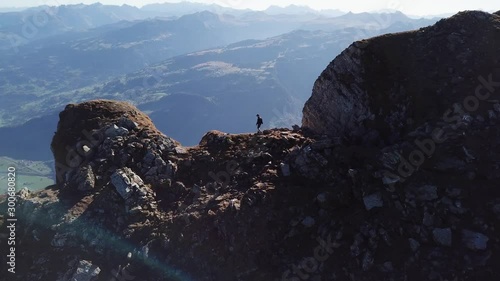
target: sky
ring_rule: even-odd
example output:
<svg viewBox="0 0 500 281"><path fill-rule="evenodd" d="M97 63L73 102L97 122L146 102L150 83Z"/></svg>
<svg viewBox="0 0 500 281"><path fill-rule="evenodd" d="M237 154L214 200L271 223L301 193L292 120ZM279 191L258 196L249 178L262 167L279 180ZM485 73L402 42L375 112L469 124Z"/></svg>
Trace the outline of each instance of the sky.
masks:
<svg viewBox="0 0 500 281"><path fill-rule="evenodd" d="M338 9L343 11L362 12L367 12L385 10L389 9L402 11L404 13L412 15L432 15L448 13L454 13L464 10L474 10L495 11L500 10L500 1L496 0L420 0L418 1L410 0L344 0L340 1L336 0L236 0L191 0L191 2L213 3L234 8L248 8L256 10L264 10L270 5L286 6L291 4L300 5L306 5L316 9ZM99 2L106 4L119 5L126 4L140 7L146 4L168 2L181 2L177 0L102 0L94 0L0 0L0 8L11 7L24 7L44 5L48 5L52 6L66 4L75 4L82 3L89 4Z"/></svg>

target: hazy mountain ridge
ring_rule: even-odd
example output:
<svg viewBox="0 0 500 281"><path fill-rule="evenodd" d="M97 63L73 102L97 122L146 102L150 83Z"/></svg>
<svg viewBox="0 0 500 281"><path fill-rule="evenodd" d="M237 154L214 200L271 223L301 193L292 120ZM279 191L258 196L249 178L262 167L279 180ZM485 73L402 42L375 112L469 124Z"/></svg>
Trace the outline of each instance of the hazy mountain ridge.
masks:
<svg viewBox="0 0 500 281"><path fill-rule="evenodd" d="M0 13L0 50L10 50L15 49L30 42L69 31L81 31L125 20L145 19L147 16L142 13L138 8L130 6L115 6L98 4L88 5L78 5L43 6L32 8L17 12Z"/></svg>
<svg viewBox="0 0 500 281"><path fill-rule="evenodd" d="M178 3L149 4L140 8L126 5L118 6L97 4L89 5L81 5L41 6L18 11L0 13L0 49L4 50L15 49L27 43L69 31L82 31L101 26L115 23L124 20L129 21L160 17L180 17L189 14L206 11L218 14L225 14L243 17L253 13L259 13L276 17L285 16L294 16L298 20L313 20L318 17L336 17L346 13L336 10L314 10L306 6L298 6L292 5L285 7L270 6L267 10L254 12L248 9L242 10L224 7L214 4L209 5L198 3L183 2Z"/></svg>

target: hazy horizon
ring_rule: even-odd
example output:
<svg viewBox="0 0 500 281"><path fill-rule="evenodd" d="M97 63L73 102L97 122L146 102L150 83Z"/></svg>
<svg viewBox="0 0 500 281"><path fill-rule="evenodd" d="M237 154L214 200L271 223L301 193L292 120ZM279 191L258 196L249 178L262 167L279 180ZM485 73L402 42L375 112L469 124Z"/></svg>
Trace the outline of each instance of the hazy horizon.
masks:
<svg viewBox="0 0 500 281"><path fill-rule="evenodd" d="M276 6L285 7L291 5L307 6L316 10L324 10L331 9L340 10L346 12L369 12L389 10L397 10L409 15L425 16L429 15L452 14L465 10L473 10L496 11L500 9L493 0L471 1L462 0L458 1L452 1L446 0L438 2L429 0L424 0L417 3L406 0L375 0L367 3L360 0L342 1L334 1L328 2L320 0L296 0L292 1L288 0L272 0L268 1L258 0L253 1L233 0L217 0L219 1L207 0L176 1L136 0L103 0L99 1L91 0L24 0L21 5L18 0L5 0L0 3L0 8L25 8L46 5L52 6L76 4L92 4L98 2L105 5L121 5L125 4L138 7L150 4L159 3L169 3L192 2L208 4L212 4L239 9L264 10L271 6Z"/></svg>

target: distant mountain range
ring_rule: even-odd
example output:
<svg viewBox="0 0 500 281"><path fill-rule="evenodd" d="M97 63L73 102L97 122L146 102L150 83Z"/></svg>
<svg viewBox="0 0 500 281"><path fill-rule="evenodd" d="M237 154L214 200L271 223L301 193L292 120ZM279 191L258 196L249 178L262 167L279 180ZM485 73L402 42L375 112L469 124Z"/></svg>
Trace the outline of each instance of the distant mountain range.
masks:
<svg viewBox="0 0 500 281"><path fill-rule="evenodd" d="M158 18L178 18L188 14L203 12L209 12L220 15L231 15L240 19L253 20L272 17L283 21L283 15L290 22L292 16L295 23L299 22L312 21L309 28L325 28L313 25L320 22L326 25L334 25L343 24L350 21L354 14L348 13L346 18L338 18L332 21L330 18L347 14L339 10L315 10L305 6L290 5L286 7L272 6L263 11L254 11L247 9L242 10L225 7L219 5L187 2L176 3L150 4L139 8L127 5L116 6L112 5L103 5L99 3L88 5L79 4L75 5L47 6L42 6L20 10L17 8L0 10L0 50L18 50L19 47L41 39L68 32L85 31L95 28L120 22ZM400 20L401 16L394 17L390 16L397 13L378 13L387 15L377 19L380 26L380 22ZM356 21L363 20L363 14L358 14ZM370 18L367 23L374 22ZM271 28L274 25L266 25ZM291 28L295 27L292 23ZM359 26L359 22L355 24Z"/></svg>
<svg viewBox="0 0 500 281"><path fill-rule="evenodd" d="M242 10L229 8L214 4L206 4L198 3L182 2L178 3L148 4L140 8L127 5L116 6L112 5L105 5L98 3L90 5L76 4L78 5L42 6L22 10L16 9L5 9L0 16L0 50L12 49L29 43L33 41L70 31L81 31L126 20L130 21L157 18L177 18L182 16L206 11L221 15L225 14L236 16L242 16L254 12L248 9ZM336 10L316 11L304 6L296 6L292 5L284 8L273 6L262 13L269 15L293 15L300 18L294 20L299 21L320 15L327 16L337 16L344 13Z"/></svg>
<svg viewBox="0 0 500 281"><path fill-rule="evenodd" d="M49 6L41 6L20 11L4 13L0 14L0 49L8 50L13 49L39 39L45 38L62 33L70 31L80 31L118 22L124 20L129 21L148 18L142 11L135 7L126 5L120 6L114 6L98 4L88 5L78 4L80 5L64 5L55 7Z"/></svg>

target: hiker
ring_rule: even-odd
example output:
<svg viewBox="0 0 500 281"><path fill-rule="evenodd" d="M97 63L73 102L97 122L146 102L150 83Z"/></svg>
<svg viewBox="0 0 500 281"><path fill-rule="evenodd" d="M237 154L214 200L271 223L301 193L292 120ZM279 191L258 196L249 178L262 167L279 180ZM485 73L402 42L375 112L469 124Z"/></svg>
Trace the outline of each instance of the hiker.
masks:
<svg viewBox="0 0 500 281"><path fill-rule="evenodd" d="M259 114L255 115L257 116L257 121L256 125L257 125L258 132L262 132L260 131L260 127L263 123L263 120L260 116Z"/></svg>

